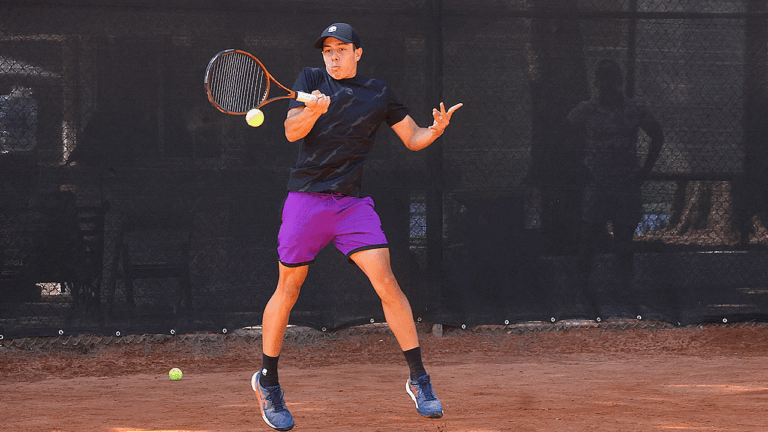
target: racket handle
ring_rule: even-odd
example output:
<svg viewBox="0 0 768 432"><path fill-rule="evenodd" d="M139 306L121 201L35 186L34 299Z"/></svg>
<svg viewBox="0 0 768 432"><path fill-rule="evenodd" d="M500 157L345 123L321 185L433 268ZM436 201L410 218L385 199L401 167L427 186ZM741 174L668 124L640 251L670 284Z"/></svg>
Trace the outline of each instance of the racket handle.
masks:
<svg viewBox="0 0 768 432"><path fill-rule="evenodd" d="M302 92L300 92L300 91L296 93L296 97L295 98L297 101L306 103L307 102L313 101L317 98L316 97L310 94Z"/></svg>

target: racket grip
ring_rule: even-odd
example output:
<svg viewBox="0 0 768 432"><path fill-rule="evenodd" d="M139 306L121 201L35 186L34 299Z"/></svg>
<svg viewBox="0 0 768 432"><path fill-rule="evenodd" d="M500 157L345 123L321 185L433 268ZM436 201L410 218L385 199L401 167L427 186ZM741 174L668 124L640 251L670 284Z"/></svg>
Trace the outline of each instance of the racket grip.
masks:
<svg viewBox="0 0 768 432"><path fill-rule="evenodd" d="M295 99L298 101L306 103L306 102L313 101L316 99L313 95L299 91L299 92L296 93L296 95Z"/></svg>

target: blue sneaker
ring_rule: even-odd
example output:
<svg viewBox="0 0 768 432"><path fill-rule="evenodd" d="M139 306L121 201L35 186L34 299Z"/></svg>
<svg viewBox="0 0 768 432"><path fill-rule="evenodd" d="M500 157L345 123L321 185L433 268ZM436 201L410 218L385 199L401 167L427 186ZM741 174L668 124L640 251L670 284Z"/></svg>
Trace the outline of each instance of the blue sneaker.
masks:
<svg viewBox="0 0 768 432"><path fill-rule="evenodd" d="M294 427L294 421L291 414L287 409L283 398L283 391L280 386L268 387L261 386L259 378L261 372L257 372L252 376L251 383L252 387L259 401L262 415L265 422L272 428L279 431L288 431Z"/></svg>
<svg viewBox="0 0 768 432"><path fill-rule="evenodd" d="M406 383L406 390L416 404L417 411L420 415L431 418L440 418L444 415L441 403L438 398L434 394L429 375L428 374L419 378L414 382L409 378Z"/></svg>

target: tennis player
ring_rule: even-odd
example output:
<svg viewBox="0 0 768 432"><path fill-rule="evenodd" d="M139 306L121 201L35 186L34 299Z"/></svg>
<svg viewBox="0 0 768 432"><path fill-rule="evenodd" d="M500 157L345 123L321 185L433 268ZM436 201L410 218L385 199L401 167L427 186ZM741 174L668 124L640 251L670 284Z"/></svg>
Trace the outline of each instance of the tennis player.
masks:
<svg viewBox="0 0 768 432"><path fill-rule="evenodd" d="M567 119L571 134L576 136L583 153L583 161L590 178L584 189L581 206L582 220L577 264L579 284L593 313L601 314L594 292L590 287L589 281L600 238L605 236L607 222L612 221L613 239L621 281L613 294L634 310L628 312L634 317L638 311L632 284L634 276L634 254L633 241L634 233L643 215L641 187L648 178L661 152L664 140L662 128L647 106L624 96L623 89L623 74L617 61L605 58L598 61L595 71L595 86L597 93L593 99L582 102L568 114ZM638 133L642 129L650 138L648 153L644 161L640 160L637 149Z"/></svg>
<svg viewBox="0 0 768 432"><path fill-rule="evenodd" d="M357 67L363 51L358 33L349 24L337 23L327 27L315 43L315 48L321 50L325 68L305 68L300 74L292 90L313 94L316 100L305 103L291 100L285 124L285 135L290 142L301 141L296 165L291 169L278 239L279 277L276 290L266 306L263 316L263 362L261 371L254 374L251 383L260 403L263 418L269 426L277 430L290 430L295 422L286 407L278 377L278 360L290 313L308 273L308 266L323 247L331 242L366 274L381 300L385 317L403 352L410 370L405 389L414 401L419 415L438 419L444 414L441 403L434 393L430 379L423 365L418 337L410 305L392 272L387 241L371 198L360 196L363 165L373 145L376 132L383 123L389 124L408 149L416 151L426 148L445 131L453 113L463 104L457 104L446 111L444 104L433 110L433 124L425 128L419 127L409 115L409 109L398 100L390 87L384 81L358 76Z"/></svg>

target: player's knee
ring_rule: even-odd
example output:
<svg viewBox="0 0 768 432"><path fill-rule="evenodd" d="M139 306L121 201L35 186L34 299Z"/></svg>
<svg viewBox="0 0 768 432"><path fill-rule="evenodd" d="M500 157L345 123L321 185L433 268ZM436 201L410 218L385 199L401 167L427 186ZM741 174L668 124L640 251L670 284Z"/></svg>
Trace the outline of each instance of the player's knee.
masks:
<svg viewBox="0 0 768 432"><path fill-rule="evenodd" d="M383 272L369 276L369 279L377 293L382 299L392 297L399 296L401 291L398 283L394 275L390 272Z"/></svg>
<svg viewBox="0 0 768 432"><path fill-rule="evenodd" d="M295 303L299 296L302 284L298 281L288 279L290 280L280 280L277 286L274 297L277 297L279 302L284 302Z"/></svg>

